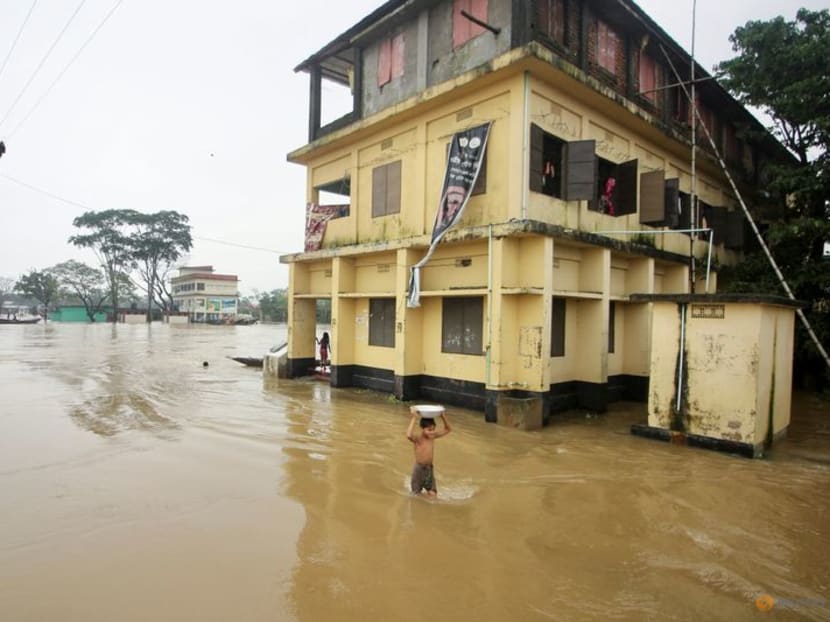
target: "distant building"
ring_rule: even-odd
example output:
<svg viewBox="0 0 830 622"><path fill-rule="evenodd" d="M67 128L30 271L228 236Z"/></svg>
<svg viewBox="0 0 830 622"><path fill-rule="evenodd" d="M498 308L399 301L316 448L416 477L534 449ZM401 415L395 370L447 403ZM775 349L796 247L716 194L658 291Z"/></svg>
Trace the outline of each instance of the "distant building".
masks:
<svg viewBox="0 0 830 622"><path fill-rule="evenodd" d="M89 322L90 319L83 305L61 305L49 314L49 321L68 322ZM110 313L112 308L100 310L94 314L95 322L104 323L108 321L108 310Z"/></svg>
<svg viewBox="0 0 830 622"><path fill-rule="evenodd" d="M187 313L191 322L203 323L210 322L235 321L238 311L238 277L235 275L214 273L213 266L194 266L179 268L179 276L172 278L173 300L179 311Z"/></svg>

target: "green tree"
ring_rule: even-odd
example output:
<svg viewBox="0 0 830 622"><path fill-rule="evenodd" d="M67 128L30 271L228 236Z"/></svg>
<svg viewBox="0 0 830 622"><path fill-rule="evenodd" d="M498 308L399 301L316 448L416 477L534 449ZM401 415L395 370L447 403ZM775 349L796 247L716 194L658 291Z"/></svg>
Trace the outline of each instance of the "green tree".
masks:
<svg viewBox="0 0 830 622"><path fill-rule="evenodd" d="M4 302L6 297L14 291L16 282L15 279L8 277L0 277L0 306Z"/></svg>
<svg viewBox="0 0 830 622"><path fill-rule="evenodd" d="M331 301L328 299L318 299L316 302L316 319L318 323L331 324Z"/></svg>
<svg viewBox="0 0 830 622"><path fill-rule="evenodd" d="M830 265L822 256L823 243L830 240L828 201L830 197L830 57L830 10L812 11L800 9L792 22L780 17L767 21L751 21L736 30L730 38L737 56L718 65L721 80L740 102L760 109L770 117L772 124L768 129L775 134L794 157L791 162L769 166L769 187L760 189L788 198L789 214L787 220L771 223L765 235L766 241L797 299L809 303L804 311L820 342L830 342ZM781 286L761 251L748 255L742 264L722 272L726 291L746 291L782 294ZM828 374L826 364L812 343L806 330L800 323L797 328L795 354L796 379L811 375L819 385Z"/></svg>
<svg viewBox="0 0 830 622"><path fill-rule="evenodd" d="M152 214L136 214L132 222L135 232L130 241L132 258L136 265L147 296L147 323L152 321L152 304L155 299L163 309L167 312L172 301L165 284L167 276L176 261L192 247L192 239L187 216L174 211L162 211Z"/></svg>
<svg viewBox="0 0 830 622"><path fill-rule="evenodd" d="M140 214L133 210L118 210L112 209L98 212L87 212L73 220L73 225L87 233L71 236L68 241L78 247L93 249L103 269L107 282L107 287L113 308L113 322L117 321L119 302L119 295L122 289L123 275L130 272L134 264L133 251L130 235L130 229Z"/></svg>
<svg viewBox="0 0 830 622"><path fill-rule="evenodd" d="M95 315L100 311L103 304L110 295L106 277L102 271L75 260L69 260L51 268L50 272L56 277L61 286L74 294L81 302L90 321L95 323Z"/></svg>
<svg viewBox="0 0 830 622"><path fill-rule="evenodd" d="M286 289L276 289L269 292L260 294L259 302L262 318L267 321L278 322L287 322L288 312L288 297Z"/></svg>
<svg viewBox="0 0 830 622"><path fill-rule="evenodd" d="M830 143L830 16L829 10L815 11L800 9L792 22L780 16L768 21L751 21L736 30L730 37L736 57L718 64L717 68L721 81L741 103L758 108L773 120L769 129L796 158L795 164L770 166L771 182L769 190L791 197L796 216L827 218L827 200L830 195L830 159L827 148Z"/></svg>
<svg viewBox="0 0 830 622"><path fill-rule="evenodd" d="M59 289L59 283L55 276L48 271L37 271L33 270L26 274L21 276L18 280L15 286L15 291L24 295L32 298L43 304L46 309L47 317L50 303L57 297ZM45 317L44 321L48 321Z"/></svg>

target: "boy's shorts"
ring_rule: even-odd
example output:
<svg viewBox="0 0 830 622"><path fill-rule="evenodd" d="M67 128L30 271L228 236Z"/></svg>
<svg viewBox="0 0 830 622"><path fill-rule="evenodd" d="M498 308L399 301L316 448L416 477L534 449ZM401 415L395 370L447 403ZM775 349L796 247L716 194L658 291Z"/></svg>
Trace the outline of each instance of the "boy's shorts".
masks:
<svg viewBox="0 0 830 622"><path fill-rule="evenodd" d="M416 463L413 468L411 479L411 491L416 494L420 493L423 490L431 491L437 493L437 488L433 473L433 464L422 464Z"/></svg>

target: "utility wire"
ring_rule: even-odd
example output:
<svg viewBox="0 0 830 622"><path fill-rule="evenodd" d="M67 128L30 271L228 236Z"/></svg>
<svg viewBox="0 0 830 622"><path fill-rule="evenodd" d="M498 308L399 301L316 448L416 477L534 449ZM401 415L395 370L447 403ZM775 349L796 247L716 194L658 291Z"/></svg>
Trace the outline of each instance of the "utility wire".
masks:
<svg viewBox="0 0 830 622"><path fill-rule="evenodd" d="M290 252L266 248L253 246L221 240L195 236L191 236L196 240L206 241L245 249L274 253L282 255L287 254L292 254Z"/></svg>
<svg viewBox="0 0 830 622"><path fill-rule="evenodd" d="M55 40L49 48L28 80L0 122L1 128L15 107L39 72L75 18L87 0L81 0L80 2L62 29Z"/></svg>
<svg viewBox="0 0 830 622"><path fill-rule="evenodd" d="M92 208L80 203L49 192L7 175L0 173L0 177L4 178L12 182L27 188L33 191L44 195L54 199L89 211L93 211Z"/></svg>
<svg viewBox="0 0 830 622"><path fill-rule="evenodd" d="M2 66L0 66L0 77L2 77L3 72L15 48L36 5L39 0L33 0L28 12L16 36L12 45L3 62Z"/></svg>
<svg viewBox="0 0 830 622"><path fill-rule="evenodd" d="M77 59L92 40L121 4L124 0L117 0L102 20L96 27L71 59L64 67L46 90L21 120L8 135L9 139L13 136L35 111L49 94L70 67Z"/></svg>
<svg viewBox="0 0 830 622"><path fill-rule="evenodd" d="M1 177L40 194L42 194L56 200L89 211L94 211L94 209L82 203L68 199L37 187L7 175L0 173ZM204 237L192 236L193 239L246 249L272 253L280 255L290 254L298 251L283 251L239 243Z"/></svg>

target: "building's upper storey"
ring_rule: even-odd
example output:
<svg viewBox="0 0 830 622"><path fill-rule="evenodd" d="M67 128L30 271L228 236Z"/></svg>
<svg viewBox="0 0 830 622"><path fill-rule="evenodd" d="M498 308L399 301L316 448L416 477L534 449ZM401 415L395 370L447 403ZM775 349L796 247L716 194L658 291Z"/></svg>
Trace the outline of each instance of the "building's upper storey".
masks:
<svg viewBox="0 0 830 622"><path fill-rule="evenodd" d="M548 60L562 71L640 115L669 136L680 141L689 141L691 116L687 98L678 82L688 82L691 57L631 0L390 0L295 68L310 73L309 141L312 147L319 139L415 97L428 94L431 88L468 73L515 49ZM724 159L743 182L756 185L764 159L781 157L781 147L762 129L759 123L698 65L695 69L698 108ZM350 87L354 99L351 113L321 127L323 78Z"/></svg>

